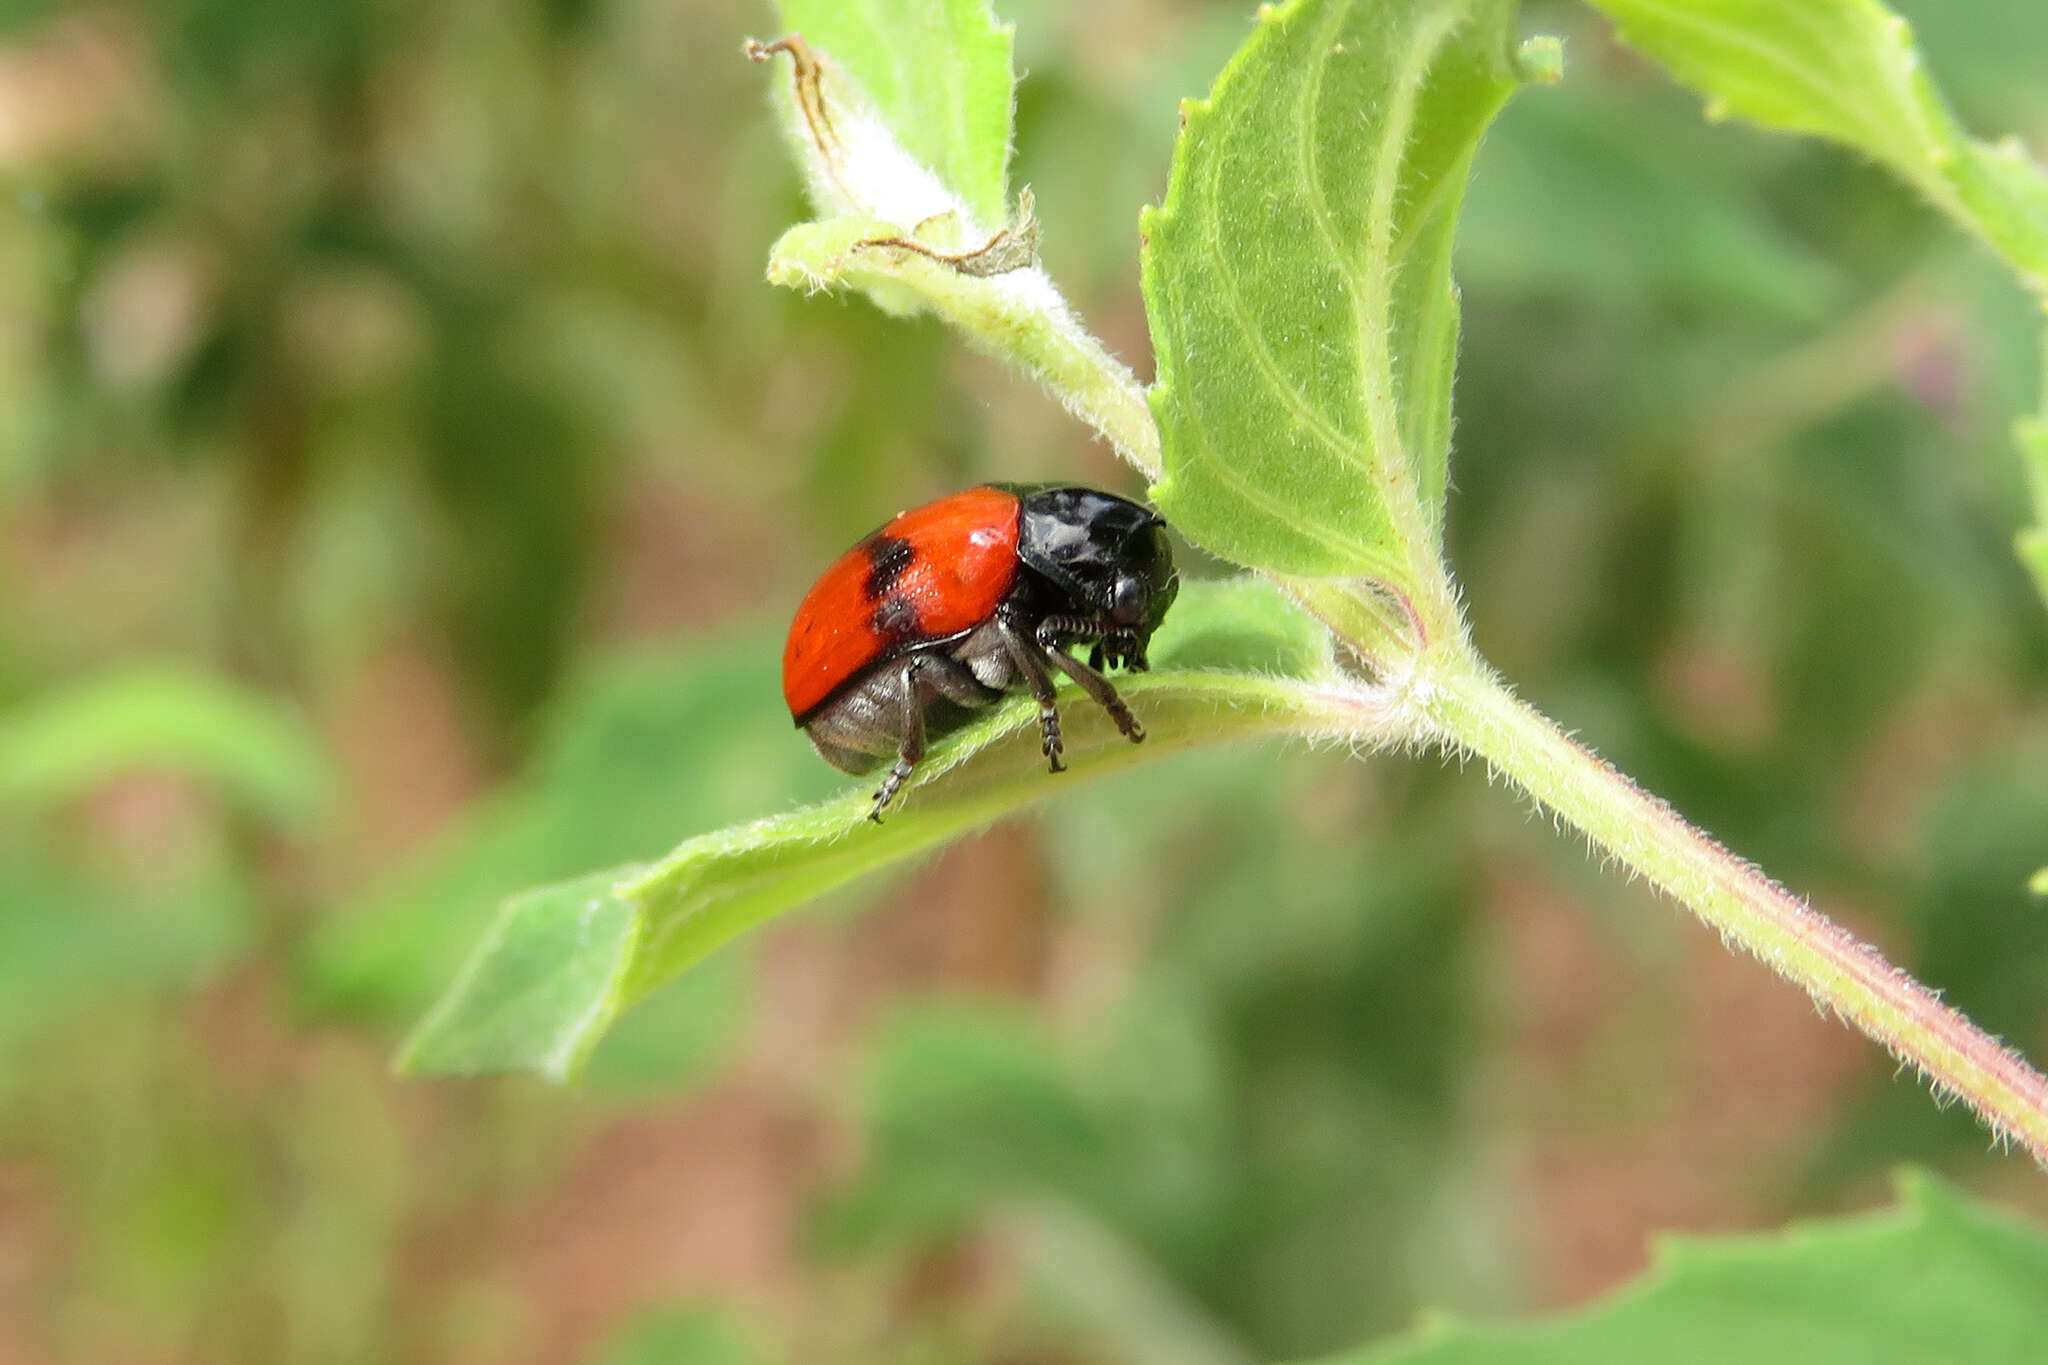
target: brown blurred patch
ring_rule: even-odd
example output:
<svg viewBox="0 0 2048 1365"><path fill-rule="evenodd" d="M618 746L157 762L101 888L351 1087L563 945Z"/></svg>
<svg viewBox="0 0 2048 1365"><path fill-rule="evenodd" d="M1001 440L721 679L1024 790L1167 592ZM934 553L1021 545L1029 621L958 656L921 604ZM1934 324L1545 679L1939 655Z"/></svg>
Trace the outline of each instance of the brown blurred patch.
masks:
<svg viewBox="0 0 2048 1365"><path fill-rule="evenodd" d="M1645 931L1641 944L1668 941L1669 952L1636 950L1595 924L1569 888L1550 883L1538 866L1512 858L1498 869L1488 898L1494 915L1492 979L1503 1010L1487 1086L1489 1117L1515 1188L1530 1292L1540 1306L1571 1305L1608 1289L1645 1268L1652 1235L1761 1229L1791 1212L1779 1202L1798 1156L1825 1134L1847 1088L1885 1063L1863 1039L1819 1013L1804 993L1690 920ZM1676 915L1672 906L1642 894L1628 909Z"/></svg>
<svg viewBox="0 0 2048 1365"><path fill-rule="evenodd" d="M35 1174L32 1167L0 1163L0 1360L15 1365L40 1365L48 1359L35 1345L40 1311L51 1294L45 1271L51 1252L52 1232L35 1200Z"/></svg>
<svg viewBox="0 0 2048 1365"><path fill-rule="evenodd" d="M672 639L760 608L778 585L790 580L790 536L779 532L769 516L750 517L737 509L744 504L728 489L708 492L679 465L636 469L606 510L606 539L617 548L599 567L590 613L590 629L606 641L631 642ZM793 610L796 594L791 592L787 606Z"/></svg>
<svg viewBox="0 0 2048 1365"><path fill-rule="evenodd" d="M1912 866L1926 859L1925 836L1932 805L1943 796L1951 779L1976 756L1990 752L2011 734L2009 704L1988 681L1978 661L1960 658L1943 661L1925 687L1900 706L1895 717L1873 736L1857 764L1840 776L1838 789L1843 793L1843 826L1856 832L1859 846L1897 866Z"/></svg>
<svg viewBox="0 0 2048 1365"><path fill-rule="evenodd" d="M799 1216L809 1183L797 1177L811 1143L808 1122L743 1084L725 1084L680 1108L629 1117L607 1127L588 1144L575 1170L515 1233L521 1245L518 1275L533 1315L531 1340L516 1358L537 1364L583 1360L611 1326L640 1309L678 1301L759 1302L791 1272Z"/></svg>
<svg viewBox="0 0 2048 1365"><path fill-rule="evenodd" d="M1729 754L1754 754L1771 739L1779 724L1778 705L1764 661L1748 642L1720 639L1702 631L1672 642L1656 657L1654 678L1664 713L1675 726L1697 742Z"/></svg>
<svg viewBox="0 0 2048 1365"><path fill-rule="evenodd" d="M1029 820L1003 823L949 847L861 928L854 967L867 991L877 996L950 989L1013 996L1031 995L1043 981L1050 927L1047 922L1048 895L1039 830Z"/></svg>
<svg viewBox="0 0 2048 1365"><path fill-rule="evenodd" d="M130 163L140 158L161 118L161 98L144 35L127 16L105 6L85 8L43 27L27 41L0 48L0 166L12 171L80 160L101 165Z"/></svg>
<svg viewBox="0 0 2048 1365"><path fill-rule="evenodd" d="M129 470L124 488L116 494L104 482L82 479L0 507L0 580L7 584L10 614L26 637L48 642L43 658L57 671L82 668L107 657L193 652L206 590L219 586L219 569L207 563L226 533L221 481L203 473L181 478L162 470Z"/></svg>
<svg viewBox="0 0 2048 1365"><path fill-rule="evenodd" d="M341 815L335 835L318 852L326 886L335 891L352 890L373 883L425 849L485 787L489 778L474 699L465 694L442 641L400 637L371 653L341 677L323 703L318 725L340 767Z"/></svg>

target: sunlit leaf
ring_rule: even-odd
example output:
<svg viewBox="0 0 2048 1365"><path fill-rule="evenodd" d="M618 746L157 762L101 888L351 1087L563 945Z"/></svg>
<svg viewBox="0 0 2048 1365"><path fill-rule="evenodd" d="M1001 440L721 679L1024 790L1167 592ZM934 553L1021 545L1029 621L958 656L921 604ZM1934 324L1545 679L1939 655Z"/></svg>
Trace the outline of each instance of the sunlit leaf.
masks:
<svg viewBox="0 0 2048 1365"><path fill-rule="evenodd" d="M1407 566L1434 559L1445 476L1459 316L1450 273L1453 230L1471 161L1486 127L1520 80L1512 0L1302 0L1262 12L1256 31L1219 78L1210 99L1189 105L1163 206L1144 215L1144 288L1159 373L1153 396L1167 467L1154 499L1193 541L1242 563L1303 575L1409 577Z"/></svg>

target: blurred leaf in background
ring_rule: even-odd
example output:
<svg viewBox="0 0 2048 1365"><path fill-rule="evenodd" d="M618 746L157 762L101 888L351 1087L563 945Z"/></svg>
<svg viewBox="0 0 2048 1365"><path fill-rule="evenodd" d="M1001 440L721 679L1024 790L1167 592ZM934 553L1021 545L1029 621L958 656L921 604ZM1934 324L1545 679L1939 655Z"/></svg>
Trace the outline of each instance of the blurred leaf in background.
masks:
<svg viewBox="0 0 2048 1365"><path fill-rule="evenodd" d="M743 1330L713 1310L664 1309L650 1312L620 1332L594 1365L752 1365L762 1357L750 1346Z"/></svg>
<svg viewBox="0 0 2048 1365"><path fill-rule="evenodd" d="M0 714L0 800L16 806L51 807L136 770L173 770L205 783L273 823L302 827L315 817L328 794L331 778L326 757L302 724L263 698L192 670L144 664L97 677Z"/></svg>
<svg viewBox="0 0 2048 1365"><path fill-rule="evenodd" d="M1399 1324L1416 1296L1476 1291L1499 1267L1451 1265L1431 1252L1456 1156L1459 1113L1454 1078L1465 1055L1465 905L1455 868L1379 857L1357 845L1346 825L1367 798L1352 768L1332 760L1253 772L1227 754L1189 755L1167 770L1140 770L1063 804L1056 818L1068 854L1059 875L1085 943L1140 933L1155 941L1133 986L1067 1025L1065 1040L1015 1015L950 1007L906 1012L880 1040L868 1103L873 1159L860 1187L832 1216L835 1237L856 1246L960 1225L977 1211L1022 1199L1058 1199L1130 1242L1210 1322L1260 1360L1296 1357ZM1444 807L1426 783L1396 818L1425 849Z"/></svg>

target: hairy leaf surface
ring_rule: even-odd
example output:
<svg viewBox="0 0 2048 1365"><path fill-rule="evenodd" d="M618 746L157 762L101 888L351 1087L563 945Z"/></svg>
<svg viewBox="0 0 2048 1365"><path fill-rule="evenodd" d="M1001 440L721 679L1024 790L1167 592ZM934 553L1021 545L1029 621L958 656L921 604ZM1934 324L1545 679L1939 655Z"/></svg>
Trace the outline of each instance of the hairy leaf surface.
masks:
<svg viewBox="0 0 2048 1365"><path fill-rule="evenodd" d="M1161 507L1192 540L1241 563L1304 576L1369 575L1399 579L1437 552L1459 318L1450 270L1453 231L1473 155L1487 126L1520 79L1513 49L1514 0L1300 0L1263 13L1256 31L1219 78L1209 100L1188 104L1164 204L1144 216L1144 289L1159 371L1152 397L1164 447L1166 474L1153 491Z"/></svg>

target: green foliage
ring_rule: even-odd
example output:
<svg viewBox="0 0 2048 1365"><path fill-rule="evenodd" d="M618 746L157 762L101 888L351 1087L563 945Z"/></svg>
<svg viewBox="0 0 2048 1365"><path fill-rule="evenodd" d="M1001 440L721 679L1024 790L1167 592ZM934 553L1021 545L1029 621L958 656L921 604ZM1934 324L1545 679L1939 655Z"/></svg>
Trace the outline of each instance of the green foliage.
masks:
<svg viewBox="0 0 2048 1365"><path fill-rule="evenodd" d="M1171 1360L1190 1337L1229 1345L1220 1359L1292 1359L1403 1325L1418 1297L1452 1292L1463 1273L1427 1245L1447 1171L1457 1164L1455 1080L1464 1059L1469 944L1458 860L1439 857L1441 822L1456 817L1425 799L1403 802L1392 839L1400 858L1356 845L1339 821L1309 829L1287 812L1343 806L1358 793L1357 771L1339 758L1251 764L1228 752L1191 755L1170 767L1137 769L1063 801L1049 814L1063 851L1059 898L1086 927L1111 935L1156 922L1155 938L1130 987L1063 1029L992 1002L919 1002L902 1009L877 1040L865 1087L868 1161L825 1225L836 1250L864 1255L992 1222L1048 1242L1027 1260L1034 1289L1124 1357Z"/></svg>
<svg viewBox="0 0 2048 1365"><path fill-rule="evenodd" d="M1538 96L1512 101L1485 138L1482 169L1471 184L1458 230L1456 264L1459 279L1473 299L1566 299L1616 320L1657 316L1663 309L1724 326L1739 320L1808 327L1845 302L1846 275L1770 213L1753 187L1759 166L1715 153L1727 145L1678 102L1628 98L1589 82L1569 81Z"/></svg>
<svg viewBox="0 0 2048 1365"><path fill-rule="evenodd" d="M89 1013L115 995L171 993L203 980L248 943L250 891L234 869L214 864L184 876L170 874L144 898L50 858L0 848L0 1098L17 1085L34 1044L55 1020Z"/></svg>
<svg viewBox="0 0 2048 1365"><path fill-rule="evenodd" d="M2019 1365L2036 1360L2048 1325L2048 1238L2038 1229L1983 1209L1925 1175L1907 1175L1899 1180L1902 1208L1886 1213L1754 1238L1664 1243L1652 1274L1604 1304L1551 1323L1525 1327L1480 1327L1445 1321L1424 1329L1415 1340L1332 1359L1330 1365L1598 1365L1653 1359L1671 1365L1703 1365L1740 1359L1798 1361L1805 1365Z"/></svg>
<svg viewBox="0 0 2048 1365"><path fill-rule="evenodd" d="M1488 1321L1601 1270L1586 1220L1629 1245L1675 1206L1758 1222L1857 1199L1902 1157L2002 1190L2015 1165L1881 1064L1844 1078L1836 1052L1712 1010L1745 976L1702 972L1640 897L1464 771L1241 745L1049 780L1025 740L968 761L1011 766L1044 813L887 888L874 912L729 944L615 1018L584 1069L588 1089L392 1083L387 1033L431 1006L507 899L841 790L775 702L778 632L809 571L891 508L980 478L1108 478L1031 388L949 361L953 329L1048 384L1151 473L1159 451L1141 391L1120 410L1080 313L1142 371L1130 210L1160 193L1179 95L1203 89L1252 28L1251 5L999 0L1027 70L1010 136L1007 35L982 6L872 0L786 9L908 161L933 167L959 218L837 217L788 230L770 261L781 283L867 290L922 322L760 288L759 255L804 213L760 105L790 82L734 53L771 21L756 0L657 5L112 0L83 13L33 0L3 8L9 159L0 200L0 694L0 1202L19 1293L0 1292L0 1358L222 1365L556 1356L598 1361L1078 1359L1162 1365L1305 1358L1403 1331L1433 1307ZM1797 887L1820 887L1975 1018L2038 1051L2045 887L2041 618L2009 552L2017 498L2006 435L2040 392L2039 310L1922 202L1931 197L2017 257L2034 176L1979 142L1945 165L1932 134L2046 127L2038 0L1907 0L1938 102L1871 6L1685 4L1653 20L1753 18L1778 66L1699 43L1700 79L1814 73L1755 100L1874 136L1853 155L1700 122L1690 97L1545 5L1575 44L1569 84L1510 104L1486 134L1458 228L1457 502L1444 527L1475 637L1510 677L1644 784ZM527 971L443 1042L451 1067L533 1063L620 966L578 951L561 907L491 968ZM1176 666L1286 679L1326 672L1329 634L1254 582L1212 586ZM1010 228L1011 141L1067 311L1021 230L962 274L963 223ZM2019 426L2037 511L2020 551L2048 588L2048 448L2038 414ZM1787 1294L1844 1245L1831 1225L1774 1243ZM1602 1330L1589 1319L1477 1334L1486 1360ZM679 897L730 888L693 840ZM1691 1132L1701 1082L1753 1093ZM713 1285L741 1307L638 1310ZM1242 353L1159 348L1186 375ZM788 1235L828 1182L823 1239ZM1000 980L1004 1004L932 1002ZM747 1064L690 1090L737 1043Z"/></svg>
<svg viewBox="0 0 2048 1365"><path fill-rule="evenodd" d="M1708 97L1710 115L1738 115L1771 128L1822 136L1857 150L1885 165L2004 256L2014 269L2048 292L2048 181L2018 143L1986 144L1963 134L1932 83L1907 23L1876 0L1695 0L1680 6L1656 0L1593 0L1614 19L1622 35Z"/></svg>
<svg viewBox="0 0 2048 1365"><path fill-rule="evenodd" d="M1158 441L1130 375L1077 320L1037 262L1037 226L1027 193L1012 221L1000 201L1010 117L1009 36L993 27L982 0L941 0L915 13L951 17L886 34L862 17L844 30L858 67L850 78L836 49L799 35L748 50L756 59L787 55L790 77L780 96L786 132L822 219L788 229L770 250L770 282L811 292L854 288L893 316L932 310L973 346L1028 373L1053 390L1143 469L1152 470ZM918 80L952 92L937 126L907 95L876 109L856 78L866 66L892 91L909 76L875 53L875 44L899 39ZM967 185L933 177L918 154L943 137L956 174L994 181L996 213L978 212ZM862 10L829 6L833 31ZM980 94L1001 84L1000 120L995 102ZM988 176L968 175L963 160L980 167Z"/></svg>
<svg viewBox="0 0 2048 1365"><path fill-rule="evenodd" d="M987 0L912 0L911 4L876 0L776 0L783 27L799 34L849 72L909 153L970 207L985 229L1001 228L1009 217L1006 191L1015 83L1012 68L1013 33L1009 26L997 23Z"/></svg>
<svg viewBox="0 0 2048 1365"><path fill-rule="evenodd" d="M1450 434L1451 383L1457 352L1457 303L1450 276L1453 231L1472 158L1488 123L1519 83L1512 0L1370 4L1344 1L1269 9L1205 101L1188 107L1164 205L1143 218L1145 292L1159 374L1152 394L1167 470L1153 493L1162 510L1198 544L1236 561L1299 575L1370 575L1406 585L1435 561Z"/></svg>
<svg viewBox="0 0 2048 1365"><path fill-rule="evenodd" d="M1856 150L1886 166L1964 229L1988 244L2048 306L2048 176L2016 137L1990 144L1965 134L1936 88L1905 20L1875 0L1714 0L1675 6L1658 0L1593 0L1613 17L1622 36L1707 96L1709 116L1739 115L1771 128L1822 136ZM2020 533L2016 547L2044 602L2048 602L2048 495L2042 492L2040 433L2046 418L2021 425L2017 435L2034 498L2035 527ZM2039 400L2048 405L2048 379Z"/></svg>
<svg viewBox="0 0 2048 1365"><path fill-rule="evenodd" d="M137 771L170 770L213 785L226 796L279 823L303 827L319 813L330 779L326 757L303 723L271 699L189 666L140 664L92 677L0 713L0 801L44 807L72 798L111 779Z"/></svg>
<svg viewBox="0 0 2048 1365"><path fill-rule="evenodd" d="M1036 707L1021 697L936 747L903 802L878 829L863 822L871 800L862 786L821 804L688 840L659 862L586 877L511 901L465 972L407 1046L403 1065L421 1070L525 1067L560 1080L574 1074L616 1015L754 924L869 873L890 867L1054 793L1037 762ZM1122 689L1149 729L1143 749L1130 745L1093 708L1069 707L1067 740L1074 781L1207 738L1255 736L1330 721L1329 703L1310 685L1331 675L1327 641L1308 619L1271 589L1257 584L1189 585L1153 644L1154 672L1128 680Z"/></svg>

